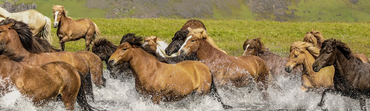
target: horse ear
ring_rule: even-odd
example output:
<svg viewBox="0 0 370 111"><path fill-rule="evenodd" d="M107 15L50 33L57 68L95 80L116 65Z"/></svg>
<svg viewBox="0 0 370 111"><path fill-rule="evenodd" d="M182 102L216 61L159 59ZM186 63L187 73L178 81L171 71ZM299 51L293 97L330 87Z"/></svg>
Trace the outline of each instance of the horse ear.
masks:
<svg viewBox="0 0 370 111"><path fill-rule="evenodd" d="M9 28L9 29L13 28L13 27L15 23L10 23L5 26Z"/></svg>
<svg viewBox="0 0 370 111"><path fill-rule="evenodd" d="M157 37L153 37L155 38L153 39L156 44L157 42Z"/></svg>
<svg viewBox="0 0 370 111"><path fill-rule="evenodd" d="M193 30L191 27L188 27L187 29L189 32Z"/></svg>
<svg viewBox="0 0 370 111"><path fill-rule="evenodd" d="M333 39L332 46L336 46L337 40L335 39Z"/></svg>
<svg viewBox="0 0 370 111"><path fill-rule="evenodd" d="M201 35L203 39L206 39L207 37L207 31L203 29L202 28Z"/></svg>
<svg viewBox="0 0 370 111"><path fill-rule="evenodd" d="M313 32L314 30L312 27L311 31Z"/></svg>

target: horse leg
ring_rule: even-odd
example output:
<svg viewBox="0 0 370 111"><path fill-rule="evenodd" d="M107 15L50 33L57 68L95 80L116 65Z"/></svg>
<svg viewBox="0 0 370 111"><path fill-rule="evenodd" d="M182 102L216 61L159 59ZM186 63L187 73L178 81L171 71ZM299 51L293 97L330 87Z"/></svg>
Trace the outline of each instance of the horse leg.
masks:
<svg viewBox="0 0 370 111"><path fill-rule="evenodd" d="M307 74L303 74L301 80L302 78L302 81L301 90L305 91L309 91L308 90L313 88L313 84L312 86L310 79L309 81L309 78Z"/></svg>
<svg viewBox="0 0 370 111"><path fill-rule="evenodd" d="M360 97L360 106L362 111L366 111L366 99L364 97Z"/></svg>
<svg viewBox="0 0 370 111"><path fill-rule="evenodd" d="M92 36L86 36L85 39L85 46L86 46L85 50L88 51L89 51L91 42L92 42Z"/></svg>
<svg viewBox="0 0 370 111"><path fill-rule="evenodd" d="M212 80L210 88L210 94L219 102L220 102L224 109L228 109L233 108L232 106L224 104L221 99L221 97L218 92L215 84L214 81L213 77L212 76Z"/></svg>
<svg viewBox="0 0 370 111"><path fill-rule="evenodd" d="M322 107L323 106L325 101L324 100L325 94L326 96L327 91L329 91L329 89L325 89L323 93L319 104L317 105L320 107Z"/></svg>
<svg viewBox="0 0 370 111"><path fill-rule="evenodd" d="M159 104L161 100L161 95L158 93L154 94L153 93L151 100L152 98L152 102L155 104Z"/></svg>

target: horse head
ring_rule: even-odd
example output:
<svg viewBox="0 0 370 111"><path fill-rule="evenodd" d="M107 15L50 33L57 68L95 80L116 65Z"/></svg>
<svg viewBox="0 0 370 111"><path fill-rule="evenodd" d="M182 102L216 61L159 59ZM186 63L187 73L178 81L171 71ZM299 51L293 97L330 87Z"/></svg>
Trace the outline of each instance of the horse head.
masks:
<svg viewBox="0 0 370 111"><path fill-rule="evenodd" d="M108 64L113 66L114 65L119 64L124 62L128 62L134 55L131 55L134 53L131 53L133 48L141 48L142 42L141 44L142 38L140 37L136 37L129 40L119 45L114 53L110 56Z"/></svg>
<svg viewBox="0 0 370 111"><path fill-rule="evenodd" d="M333 39L329 39L324 41L320 51L320 53L319 55L313 64L313 66L312 66L314 71L317 72L322 68L328 66L330 66L334 64L336 60L337 59L335 53L336 55L337 47L336 49L337 41L338 40Z"/></svg>
<svg viewBox="0 0 370 111"><path fill-rule="evenodd" d="M266 51L266 49L263 43L261 42L261 38L256 38L254 39L248 39L244 42L243 47L244 52L243 55L252 55L257 56L258 53L262 53Z"/></svg>
<svg viewBox="0 0 370 111"><path fill-rule="evenodd" d="M181 46L185 41L185 39L186 39L189 32L188 30L180 30L175 33L173 38L172 39L171 43L166 47L165 51L167 55L172 55L174 53L178 52Z"/></svg>
<svg viewBox="0 0 370 111"><path fill-rule="evenodd" d="M150 37L145 37L144 40L144 44L142 46L145 51L153 55L155 55L157 48L157 39L159 39L155 36L148 36Z"/></svg>
<svg viewBox="0 0 370 111"><path fill-rule="evenodd" d="M325 41L324 37L323 39L323 34L319 31L315 31L313 28L312 30L306 33L304 37L303 42L307 42L311 43L318 48L321 48L323 41Z"/></svg>
<svg viewBox="0 0 370 111"><path fill-rule="evenodd" d="M193 29L195 30L190 30L190 31L188 35L188 36L185 41L180 48L179 51L180 52L179 55L186 56L188 56L192 54L192 53L196 53L198 50L201 44L201 40L206 39L207 39L207 34L206 30L202 29Z"/></svg>
<svg viewBox="0 0 370 111"><path fill-rule="evenodd" d="M66 16L66 13L64 7L60 5L54 5L52 8L53 12L54 22L53 26L54 24L54 28L57 28L59 24L59 22L62 16Z"/></svg>
<svg viewBox="0 0 370 111"><path fill-rule="evenodd" d="M311 43L298 41L299 42L295 42L291 45L290 50L289 59L286 64L285 67L286 72L290 73L294 68L295 67L302 64L308 64L304 62L306 62L308 58L307 59L308 55L306 54L310 54L310 55L315 58L316 57L319 55L319 50L321 50L317 48L312 44Z"/></svg>
<svg viewBox="0 0 370 111"><path fill-rule="evenodd" d="M104 38L100 38L102 39L95 40L93 45L92 48L92 52L99 56L99 57L103 62L103 60L107 62L109 58L115 51L117 47L118 46L116 46L111 42Z"/></svg>

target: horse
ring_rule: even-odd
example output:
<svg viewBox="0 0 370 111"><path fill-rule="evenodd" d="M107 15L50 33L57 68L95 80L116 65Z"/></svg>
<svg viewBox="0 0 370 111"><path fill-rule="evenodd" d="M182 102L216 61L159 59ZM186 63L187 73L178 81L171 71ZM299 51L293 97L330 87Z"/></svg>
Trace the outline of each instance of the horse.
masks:
<svg viewBox="0 0 370 111"><path fill-rule="evenodd" d="M109 59L110 64L118 64L124 62L129 62L134 73L135 79L136 80L135 85L137 91L141 94L147 96L151 96L151 99L154 104L159 104L161 100L165 101L176 101L180 100L189 95L194 91L199 95L203 95L212 92L217 100L220 102L225 110L232 107L224 104L221 100L221 98L217 92L216 88L214 85L212 77L208 67L204 64L200 62L196 61L185 61L175 64L168 64L160 62L153 56L142 49L141 44L142 39L143 38L139 37L123 43L118 46L117 50L113 53Z"/></svg>
<svg viewBox="0 0 370 111"><path fill-rule="evenodd" d="M304 42L308 42L314 44L314 46L319 47L317 48L321 48L322 44L325 40L323 37L323 34L319 31L315 31L313 28L311 31L306 33L304 37ZM354 57L358 59L364 63L370 63L370 61L368 57L364 54L360 53L353 53Z"/></svg>
<svg viewBox="0 0 370 111"><path fill-rule="evenodd" d="M51 21L48 17L33 9L20 12L12 13L9 12L3 8L0 7L0 21L3 20L8 17L19 21L22 21L28 24L33 34L32 35L32 36L40 38L45 39L50 43L52 43L51 30Z"/></svg>
<svg viewBox="0 0 370 111"><path fill-rule="evenodd" d="M47 63L37 66L32 66L25 64L21 61L25 58L21 56L18 56L11 50L7 48L4 43L0 43L0 79L3 81L0 81L0 94L2 95L9 92L14 88L18 89L19 92L26 97L30 98L35 106L40 106L50 101L55 99L59 95L61 95L63 103L64 103L66 110L74 110L74 105L76 101L85 110L92 110L92 107L88 103L86 99L85 93L83 89L86 84L81 80L82 76L81 73L69 64L61 61Z"/></svg>
<svg viewBox="0 0 370 111"><path fill-rule="evenodd" d="M173 57L177 56L176 53L173 54L169 56L165 53L165 49L168 45L167 43L155 36L148 36L150 37L145 37L144 40L144 44L142 46L147 52L152 54L153 55L157 55L163 57Z"/></svg>
<svg viewBox="0 0 370 111"><path fill-rule="evenodd" d="M321 69L325 67L333 65L335 69L335 72L333 80L335 89L334 92L338 92L344 96L347 96L354 99L358 99L360 102L360 106L362 110L366 110L366 100L370 95L369 90L370 92L370 81L369 83L370 75L370 63L364 63L359 60L355 58L350 48L344 43L339 40L333 39L329 39L324 41L321 49L320 54L312 65L314 71L317 72ZM322 95L321 101L317 106L324 106L324 98L327 92L331 92L334 90L325 90Z"/></svg>
<svg viewBox="0 0 370 111"><path fill-rule="evenodd" d="M89 67L91 75L92 80L94 84L98 87L102 87L101 86L105 87L106 80L103 76L103 64L100 58L95 54L91 52L87 51L77 51L79 52L75 52L79 55L84 59ZM61 50L53 48L55 47L53 46L45 40L43 39L35 38L35 39L44 49L43 53L44 52L61 52Z"/></svg>
<svg viewBox="0 0 370 111"><path fill-rule="evenodd" d="M200 28L203 28L205 31L206 29L205 25L201 21L193 19L191 19L186 22L179 31L177 31L172 39L171 43L166 47L165 51L167 55L171 55L179 51L179 50L181 46L185 41L189 33L189 30ZM206 40L208 41L215 47L225 53L227 52L225 51L224 51L216 46L213 39L211 38L210 38Z"/></svg>
<svg viewBox="0 0 370 111"><path fill-rule="evenodd" d="M32 37L32 33L29 28L29 27L26 23L9 18L8 18L0 22L0 43L6 43L6 48L9 48L10 50L14 50L14 53L20 56L25 56L23 62L29 65L40 65L51 62L58 61L62 61L68 63L74 67L83 74L84 79L88 82L85 89L88 94L93 96L91 79L90 70L87 64L83 58L76 53L64 51L65 52L59 52L45 53L42 51L46 50L36 41L34 37Z"/></svg>
<svg viewBox="0 0 370 111"><path fill-rule="evenodd" d="M319 54L320 49L317 48L313 46L313 44L305 42L298 41L293 43L290 48L290 52L289 59L286 63L285 68L286 72L290 72L297 66L302 65L303 67L302 66L303 71L301 72L302 76L301 77L302 83L301 88L303 91L307 91L312 90L322 91L329 88L329 89L333 89L334 84L333 83L333 79L334 73L335 71L333 66L330 66L322 69L318 72L313 71L312 66L313 62L314 63L315 59Z"/></svg>
<svg viewBox="0 0 370 111"><path fill-rule="evenodd" d="M297 75L291 75L294 74L298 74L302 72L301 68L300 67L302 66L297 66L300 68L294 68L292 72L291 72L292 74L287 73L284 69L284 67L289 58L285 57L282 57L272 52L265 47L261 40L261 38L257 38L253 39L248 39L244 42L243 46L243 50L244 50L243 56L251 56L249 55L257 56L264 60L268 66L271 74L275 76L279 76L292 77Z"/></svg>
<svg viewBox="0 0 370 111"><path fill-rule="evenodd" d="M195 53L200 61L201 61L205 64L211 69L211 73L214 74L215 82L217 86L223 86L227 84L231 84L232 86L239 87L244 87L254 82L258 85L257 87L259 91L267 90L268 86L268 80L271 79L269 69L265 62L260 58L256 56L242 56L236 57L228 55L219 50L206 40L208 37L206 30L200 28L198 29L190 30L189 36L181 47L180 50L180 55L186 56ZM268 96L267 92L263 92L263 97L266 101Z"/></svg>
<svg viewBox="0 0 370 111"><path fill-rule="evenodd" d="M70 17L68 17L66 12L63 6L59 5L55 5L52 7L54 18L54 28L58 28L57 31L57 35L59 39L59 49L63 50L64 52L65 46L65 42L78 40L84 37L86 46L85 50L88 51L90 50L90 45L93 40L100 34L100 31L97 25L91 20L87 18L83 18L75 21Z"/></svg>

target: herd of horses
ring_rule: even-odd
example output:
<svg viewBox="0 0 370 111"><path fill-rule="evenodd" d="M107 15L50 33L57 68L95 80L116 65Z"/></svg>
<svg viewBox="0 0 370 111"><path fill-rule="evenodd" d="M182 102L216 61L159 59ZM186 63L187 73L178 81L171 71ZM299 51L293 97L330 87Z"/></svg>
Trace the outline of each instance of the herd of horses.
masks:
<svg viewBox="0 0 370 111"><path fill-rule="evenodd" d="M369 59L366 55L352 52L348 46L339 40L333 39L325 40L322 33L313 29L305 34L303 40L291 44L289 57L282 57L270 51L262 42L261 38L247 39L243 45L244 52L242 56L230 56L225 51L218 47L212 38L208 36L206 27L201 21L193 19L187 21L180 30L175 33L169 45L156 36L142 37L129 33L123 36L118 46L104 38L94 40L100 33L96 24L89 19L85 18L75 21L67 15L63 6L56 5L52 8L54 16L54 26L57 30L57 35L59 39L59 49L54 48L50 43L50 19L44 16L38 18L35 10L30 10L18 13L31 15L21 17L15 13L9 13L0 7L0 79L0 97L16 87L21 94L32 99L35 105L39 106L57 98L61 98L67 110L73 110L75 101L79 104L83 110L90 110L97 109L88 104L89 98L94 102L93 89L93 83L100 88L104 88L106 80L103 76L103 61L105 62L112 78L122 77L135 79L135 86L138 93L152 100L153 104L158 104L162 101L177 101L194 94L198 96L209 94L222 105L224 109L234 108L223 101L216 88L225 87L247 87L254 83L261 95L263 100L268 101L272 99L267 92L267 88L279 88L275 82L278 75L294 79L301 78L301 90L306 91L311 91L322 93L322 97L318 106L324 106L325 96L328 92L337 93L359 100L361 109L366 110L366 99L370 97L370 66ZM72 52L64 51L65 42L77 39L84 38L86 42L86 51ZM45 21L32 21L41 18ZM92 43L92 52L88 52Z"/></svg>

